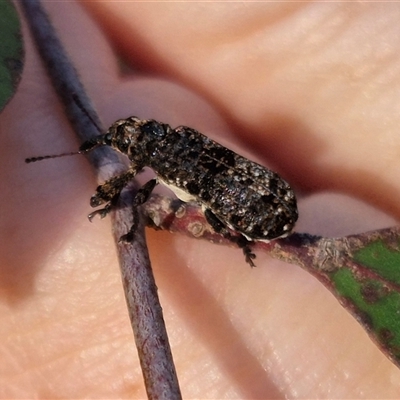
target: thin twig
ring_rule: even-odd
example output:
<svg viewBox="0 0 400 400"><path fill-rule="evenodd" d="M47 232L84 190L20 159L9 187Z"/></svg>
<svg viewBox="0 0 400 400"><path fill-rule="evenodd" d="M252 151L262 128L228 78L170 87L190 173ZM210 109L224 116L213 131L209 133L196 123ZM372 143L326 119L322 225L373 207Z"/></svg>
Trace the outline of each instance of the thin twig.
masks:
<svg viewBox="0 0 400 400"><path fill-rule="evenodd" d="M119 238L130 229L128 221L132 221L132 193L127 192L124 198L125 206L112 213L114 238L118 244L119 259L125 294L145 382L146 389L149 399L180 399L181 395L157 292L157 289L151 269L144 233L144 224L140 221L134 242L129 244L119 243ZM74 130L82 142L98 135L99 118L84 88L72 63L41 5L39 0L20 0L38 49L55 89L65 108L66 113ZM89 154L89 159L96 170L101 181L112 175L117 175L124 168L124 164L115 152L105 146Z"/></svg>

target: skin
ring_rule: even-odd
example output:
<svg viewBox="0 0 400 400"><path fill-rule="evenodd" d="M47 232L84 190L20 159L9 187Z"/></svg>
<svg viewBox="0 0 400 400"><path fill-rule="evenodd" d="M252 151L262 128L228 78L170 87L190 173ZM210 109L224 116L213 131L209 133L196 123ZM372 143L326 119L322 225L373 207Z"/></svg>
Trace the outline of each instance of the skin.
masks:
<svg viewBox="0 0 400 400"><path fill-rule="evenodd" d="M399 98L398 8L392 4L304 3L140 3L102 2L85 4L103 24L100 29L77 3L46 3L47 9L106 127L118 118L134 115L193 127L257 162L273 166L298 192L300 216L296 230L330 236L345 235L392 225L399 216ZM23 158L74 150L79 144L67 123L29 38L27 38L25 71L17 93L0 117L2 135L0 179L2 183L0 230L0 338L0 397L5 398L143 398L145 394L123 295L109 219L88 223L89 199L96 186L95 177L84 157L58 159L26 166ZM240 251L176 235L148 230L148 242L164 314L184 398L393 398L399 394L400 371L380 352L356 322L318 281L297 267L257 254L257 269L248 268ZM105 35L112 39L127 64L143 71L122 77Z"/></svg>

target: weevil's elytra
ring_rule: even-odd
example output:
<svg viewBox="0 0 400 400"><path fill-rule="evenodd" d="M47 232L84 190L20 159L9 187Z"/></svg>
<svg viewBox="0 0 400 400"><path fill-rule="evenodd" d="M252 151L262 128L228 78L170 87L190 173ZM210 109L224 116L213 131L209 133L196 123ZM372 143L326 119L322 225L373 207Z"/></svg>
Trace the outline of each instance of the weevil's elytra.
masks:
<svg viewBox="0 0 400 400"><path fill-rule="evenodd" d="M107 202L106 208L93 212L91 216L97 213L106 214L125 185L144 167L151 167L157 175L157 181L168 185L183 201L194 200L202 205L207 219L214 229L237 243L244 251L248 262L252 265L254 256L249 249L249 243L256 240L268 241L289 235L298 217L296 198L288 183L272 171L235 153L191 128L182 126L173 129L168 125L152 120L143 120L133 117L116 121L105 134L82 144L79 151L88 152L98 146L107 145L127 155L132 163L129 171L108 181L99 187L91 200L91 205L96 207ZM135 203L140 204L147 200L156 183L151 181L140 192ZM226 228L232 228L239 236L232 236Z"/></svg>

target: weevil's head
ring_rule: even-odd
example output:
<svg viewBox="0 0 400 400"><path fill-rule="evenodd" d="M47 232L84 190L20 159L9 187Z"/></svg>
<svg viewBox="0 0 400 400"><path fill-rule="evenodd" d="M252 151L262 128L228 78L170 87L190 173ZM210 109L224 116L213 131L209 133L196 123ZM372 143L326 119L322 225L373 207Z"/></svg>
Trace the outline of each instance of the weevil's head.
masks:
<svg viewBox="0 0 400 400"><path fill-rule="evenodd" d="M113 123L105 134L99 135L82 143L78 151L52 155L46 155L44 156L25 158L26 163L30 163L48 159L80 154L85 154L101 146L109 146L118 151L126 155L132 160L139 162L143 162L150 158L156 150L158 143L167 136L171 129L168 124L163 124L154 120L142 120L136 117L130 117L126 119L120 119Z"/></svg>
<svg viewBox="0 0 400 400"><path fill-rule="evenodd" d="M118 120L112 124L105 134L100 135L84 142L80 147L80 152L89 152L98 147L103 146L109 146L125 154L126 154L132 142L137 141L137 131L138 133L137 124L141 121L135 117L130 117L132 118Z"/></svg>
<svg viewBox="0 0 400 400"><path fill-rule="evenodd" d="M142 120L136 117L128 117L130 118L118 120L112 124L106 133L82 144L79 151L87 152L99 146L109 146L131 158L137 158L140 154L147 153L143 146L150 142L157 142L163 138L168 132L168 125L163 124L153 120Z"/></svg>

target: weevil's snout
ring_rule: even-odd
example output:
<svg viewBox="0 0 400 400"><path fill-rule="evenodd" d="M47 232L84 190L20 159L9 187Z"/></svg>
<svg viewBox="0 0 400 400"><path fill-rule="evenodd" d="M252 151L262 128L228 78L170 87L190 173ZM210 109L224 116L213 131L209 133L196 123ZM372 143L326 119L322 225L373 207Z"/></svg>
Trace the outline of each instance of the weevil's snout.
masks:
<svg viewBox="0 0 400 400"><path fill-rule="evenodd" d="M91 151L98 147L103 146L113 146L113 134L109 129L106 134L97 136L84 142L79 148L79 152L84 153L86 153Z"/></svg>
<svg viewBox="0 0 400 400"><path fill-rule="evenodd" d="M100 146L107 145L107 142L105 138L107 135L100 135L91 139L88 140L81 144L79 148L79 152L82 153L86 153L91 151Z"/></svg>

